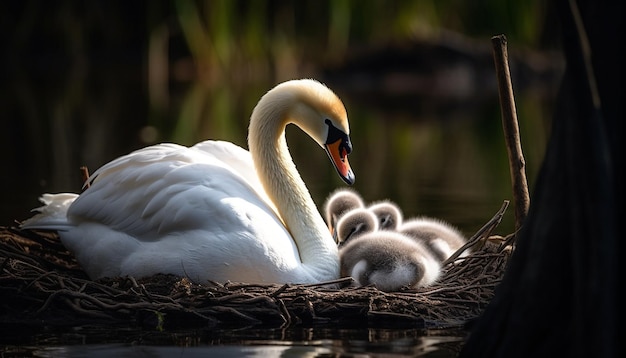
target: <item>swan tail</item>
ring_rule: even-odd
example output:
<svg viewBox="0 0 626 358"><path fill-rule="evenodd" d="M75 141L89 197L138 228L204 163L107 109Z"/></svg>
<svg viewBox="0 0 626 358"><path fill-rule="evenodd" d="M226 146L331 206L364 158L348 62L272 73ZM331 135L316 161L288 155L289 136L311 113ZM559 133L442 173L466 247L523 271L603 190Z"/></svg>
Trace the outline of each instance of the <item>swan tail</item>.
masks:
<svg viewBox="0 0 626 358"><path fill-rule="evenodd" d="M65 193L59 194L43 194L38 200L45 205L31 210L38 213L21 223L20 228L25 229L58 230L64 230L71 226L68 221L67 215L67 211L70 206L78 196L77 194Z"/></svg>

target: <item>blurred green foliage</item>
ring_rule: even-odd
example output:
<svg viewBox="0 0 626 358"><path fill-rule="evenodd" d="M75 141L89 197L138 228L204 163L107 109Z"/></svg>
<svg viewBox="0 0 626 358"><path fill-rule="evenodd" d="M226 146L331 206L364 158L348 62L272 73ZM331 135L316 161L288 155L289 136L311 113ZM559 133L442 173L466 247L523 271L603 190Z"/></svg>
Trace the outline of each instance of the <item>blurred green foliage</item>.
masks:
<svg viewBox="0 0 626 358"><path fill-rule="evenodd" d="M0 152L7 167L20 168L15 176L3 176L0 187L17 188L6 194L7 202L25 203L1 209L5 218L24 218L41 192L76 191L81 185L74 169L85 164L93 170L114 157L161 140L189 144L208 138L218 138L246 146L247 120L258 98L277 82L294 77L314 77L326 66L340 64L350 55L366 48L436 39L447 31L485 42L493 35L504 33L515 47L545 48L553 35L546 21L549 3L537 0L520 1L398 0L154 0L132 1L25 0L0 2L0 32L6 37L0 102L3 124ZM419 102L417 109L394 112L372 106L370 98L341 91L350 117L355 151L350 160L357 173L357 188L369 199L389 198L398 201L408 214L420 212L443 216L472 229L509 198L508 171L495 98L466 107L438 98L447 111L433 110L435 99L409 95L408 102ZM296 131L288 130L289 144L297 164L317 203L321 203L327 193L341 183L322 155L310 158L311 141ZM532 137L536 142L529 146L528 171L535 170L543 153L545 110L536 104L543 99L519 97L523 139Z"/></svg>
<svg viewBox="0 0 626 358"><path fill-rule="evenodd" d="M484 0L472 1L448 0L328 0L324 1L218 0L205 1L175 0L177 19L195 61L226 70L231 64L243 61L277 58L286 52L298 58L318 63L341 58L354 46L376 46L382 43L404 41L414 39L425 39L435 36L442 30L456 31L470 37L488 38L504 32L510 40L520 46L539 47L544 36L544 24L548 3L539 0L517 1Z"/></svg>

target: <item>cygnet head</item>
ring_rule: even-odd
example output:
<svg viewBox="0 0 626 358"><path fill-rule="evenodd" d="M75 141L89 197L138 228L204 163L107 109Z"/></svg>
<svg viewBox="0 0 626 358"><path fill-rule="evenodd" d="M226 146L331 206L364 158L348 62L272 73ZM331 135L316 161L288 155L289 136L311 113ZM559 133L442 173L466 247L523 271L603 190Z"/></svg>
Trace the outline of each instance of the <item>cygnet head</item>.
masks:
<svg viewBox="0 0 626 358"><path fill-rule="evenodd" d="M429 217L418 217L404 222L398 229L398 231L416 240L425 244L435 257L437 257L440 261L444 261L464 245L468 241L465 237L459 230L449 223L443 220ZM463 252L462 257L470 253L469 248Z"/></svg>
<svg viewBox="0 0 626 358"><path fill-rule="evenodd" d="M340 217L347 212L355 208L361 208L365 206L364 201L360 195L355 190L347 188L339 188L332 192L327 198L323 207L325 219L331 233L334 233L335 228Z"/></svg>
<svg viewBox="0 0 626 358"><path fill-rule="evenodd" d="M428 249L418 242L397 232L389 231L375 231L361 236L349 242L339 250L341 266L341 277L350 276L355 280L356 285L363 286L372 284L382 291L395 291L404 287L415 288L425 287L434 283L440 276L440 262L431 255Z"/></svg>
<svg viewBox="0 0 626 358"><path fill-rule="evenodd" d="M340 217L337 223L334 233L335 240L340 247L344 245L349 241L353 240L367 233L378 230L378 219L373 212L365 208L356 208L349 211Z"/></svg>
<svg viewBox="0 0 626 358"><path fill-rule="evenodd" d="M401 210L398 205L388 200L381 200L383 201L372 202L368 207L379 219L379 230L396 230L402 221L403 215Z"/></svg>

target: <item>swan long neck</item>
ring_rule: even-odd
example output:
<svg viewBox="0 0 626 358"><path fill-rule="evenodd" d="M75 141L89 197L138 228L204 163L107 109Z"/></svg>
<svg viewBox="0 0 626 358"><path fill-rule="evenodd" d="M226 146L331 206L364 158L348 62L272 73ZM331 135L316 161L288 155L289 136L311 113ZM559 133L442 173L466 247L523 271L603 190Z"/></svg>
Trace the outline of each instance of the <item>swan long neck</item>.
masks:
<svg viewBox="0 0 626 358"><path fill-rule="evenodd" d="M285 137L285 128L290 123L297 123L297 118L290 118L290 109L295 96L273 96L271 91L262 98L253 112L250 122L248 144L259 178L266 192L277 208L298 248L303 266L310 272L314 280L324 280L339 277L339 268L337 247L306 186L298 172L289 152Z"/></svg>

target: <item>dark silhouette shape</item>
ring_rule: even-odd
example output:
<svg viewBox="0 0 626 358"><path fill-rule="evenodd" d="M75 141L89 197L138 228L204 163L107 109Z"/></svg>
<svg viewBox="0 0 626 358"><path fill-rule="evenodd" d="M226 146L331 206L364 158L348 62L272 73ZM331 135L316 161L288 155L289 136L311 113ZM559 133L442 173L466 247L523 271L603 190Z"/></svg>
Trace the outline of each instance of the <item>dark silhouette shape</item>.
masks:
<svg viewBox="0 0 626 358"><path fill-rule="evenodd" d="M541 356L594 357L614 357L618 355L618 311L619 257L617 219L623 217L621 158L621 143L624 100L623 79L624 27L622 2L603 0L559 0L556 4L561 23L563 47L567 64L555 111L551 137L536 185L528 216L517 238L517 246L496 295L483 314L474 324L471 334L461 352L460 357L536 357ZM585 35L590 47L585 48Z"/></svg>

